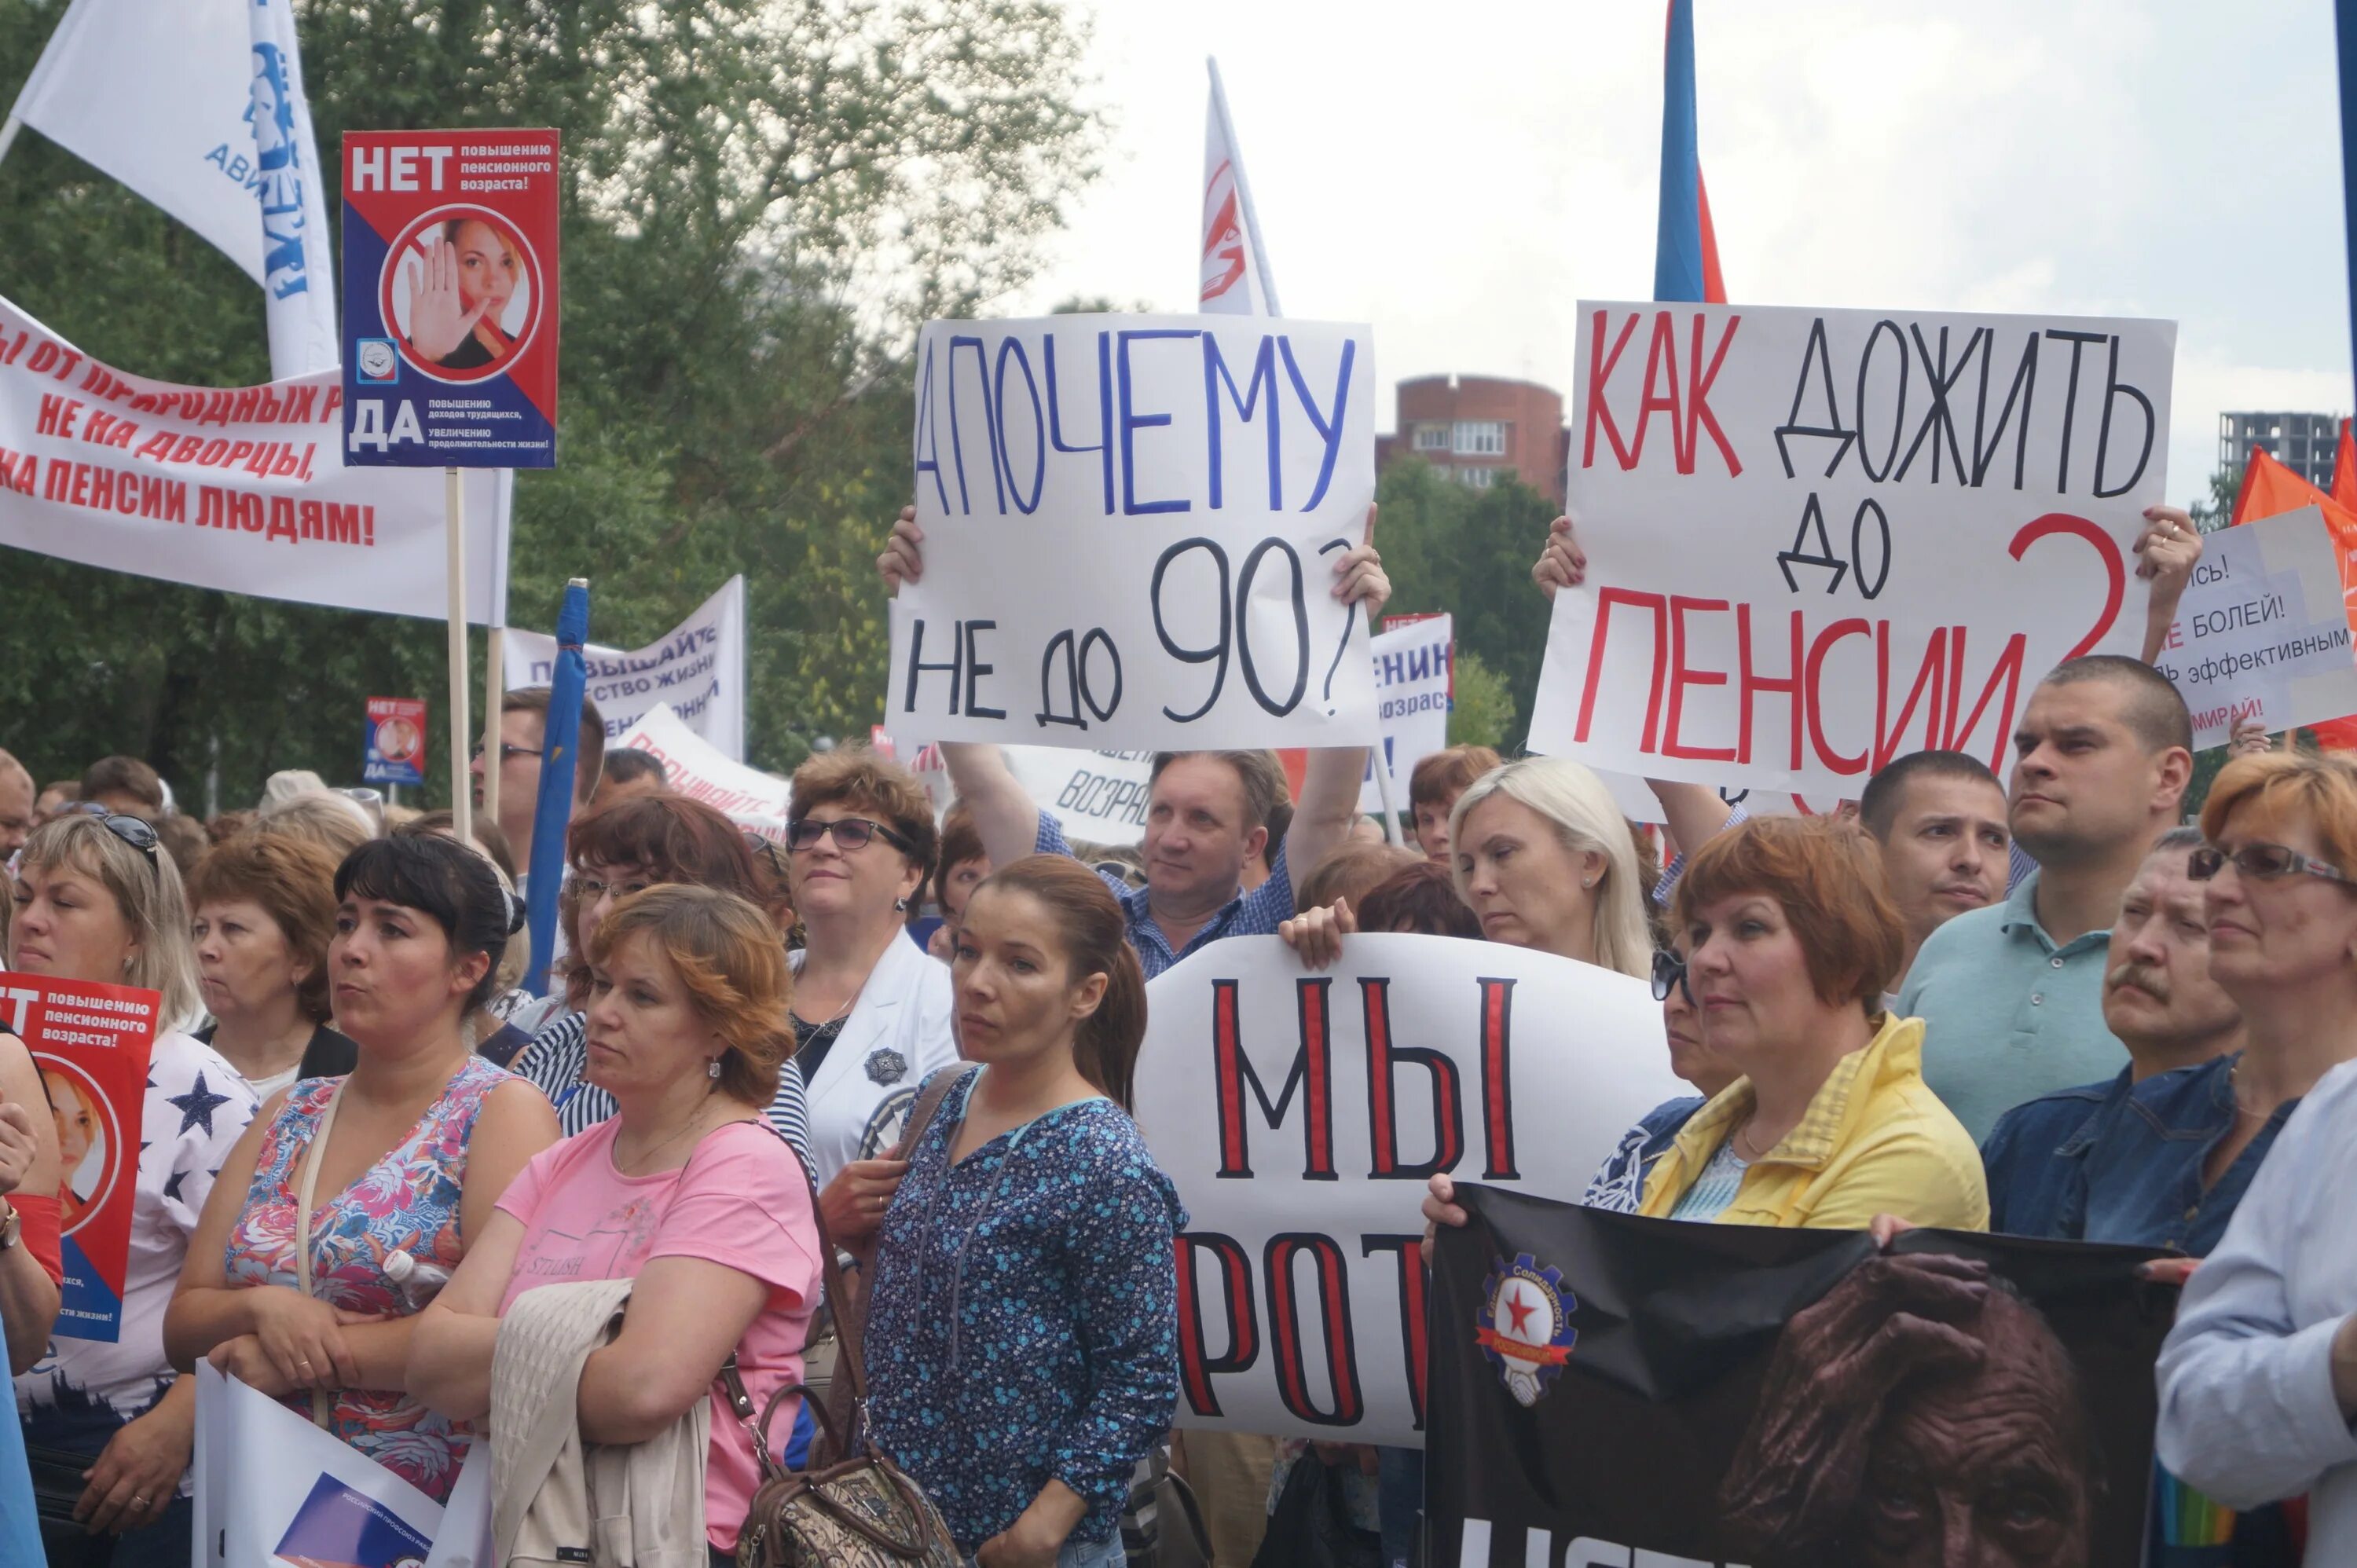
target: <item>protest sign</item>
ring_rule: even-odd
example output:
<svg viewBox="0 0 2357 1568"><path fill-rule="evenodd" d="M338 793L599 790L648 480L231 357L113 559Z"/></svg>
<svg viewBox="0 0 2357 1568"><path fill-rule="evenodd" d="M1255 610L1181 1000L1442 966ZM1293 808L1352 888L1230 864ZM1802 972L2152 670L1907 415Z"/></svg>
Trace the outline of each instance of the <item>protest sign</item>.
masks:
<svg viewBox="0 0 2357 1568"><path fill-rule="evenodd" d="M0 543L96 566L199 586L350 609L441 618L447 613L443 482L438 476L354 473L343 465L339 440L344 394L332 371L243 390L184 387L131 375L98 363L5 300L0 300ZM508 486L489 474L467 476L467 618L480 625L506 618Z"/></svg>
<svg viewBox="0 0 2357 1568"><path fill-rule="evenodd" d="M0 972L0 1014L26 1044L39 1072L58 1132L62 1162L59 1193L64 1275L58 1335L113 1344L120 1335L148 1069L160 998L155 991Z"/></svg>
<svg viewBox="0 0 2357 1568"><path fill-rule="evenodd" d="M675 792L705 802L741 824L781 843L791 792L789 780L759 771L729 758L688 726L665 703L657 703L614 745L647 751L664 762L669 788Z"/></svg>
<svg viewBox="0 0 2357 1568"><path fill-rule="evenodd" d="M1851 796L1892 757L1932 746L1967 751L2000 768L2028 691L2053 665L2085 652L2138 653L2145 595L2131 575L2143 508L2162 501L2175 325L2167 322L1724 306L1583 304L1567 487L1588 564L1584 585L1556 593L1529 746L1641 777L1791 790L1814 800Z"/></svg>
<svg viewBox="0 0 2357 1568"><path fill-rule="evenodd" d="M2146 1251L1927 1230L1906 1232L1885 1253L1864 1233L1706 1225L1592 1210L1485 1187L1458 1187L1472 1224L1440 1231L1431 1282L1431 1427L1426 1470L1428 1562L1472 1568L1560 1563L1585 1568L1778 1568L1973 1562L2051 1568L2140 1568L2156 1413L2155 1359L2173 1317L2177 1291L2136 1277Z"/></svg>
<svg viewBox="0 0 2357 1568"><path fill-rule="evenodd" d="M1367 328L1225 317L1059 317L1039 320L928 323L919 341L914 456L925 573L895 599L886 722L895 733L928 738L1145 749L1370 744L1376 720L1364 615L1332 597L1334 559L1361 542L1373 487L1372 347Z"/></svg>
<svg viewBox="0 0 2357 1568"><path fill-rule="evenodd" d="M734 576L665 638L642 649L626 651L592 644L584 650L588 693L604 719L608 742L616 742L659 702L666 704L687 727L737 762L744 756L745 633L745 579ZM510 628L504 640L504 676L507 689L549 685L554 668L557 646L554 637Z"/></svg>
<svg viewBox="0 0 2357 1568"><path fill-rule="evenodd" d="M1448 722L1453 697L1453 617L1388 618L1385 629L1371 640L1381 734L1380 747L1371 748L1360 800L1361 811L1380 816L1387 810L1383 790L1373 774L1376 767L1387 768L1391 779L1390 802L1403 811L1408 810L1408 785L1416 763L1448 746Z"/></svg>
<svg viewBox="0 0 2357 1568"><path fill-rule="evenodd" d="M193 1374L197 1380L193 1533L198 1568L412 1568L449 1556L435 1550L446 1529L479 1546L488 1500L488 1466L471 1455L447 1509L399 1476L291 1409L199 1359Z"/></svg>
<svg viewBox="0 0 2357 1568"><path fill-rule="evenodd" d="M2155 666L2177 686L2192 714L2196 749L2225 745L2235 724L2256 718L2272 733L2357 712L2357 660L2335 544L2319 508L2311 506L2204 535L2202 552Z"/></svg>
<svg viewBox="0 0 2357 1568"><path fill-rule="evenodd" d="M372 697L366 699L367 722L362 778L365 783L417 786L424 784L426 763L426 704L423 699Z"/></svg>
<svg viewBox="0 0 2357 1568"><path fill-rule="evenodd" d="M1134 1085L1139 1126L1191 1216L1179 1244L1181 1426L1417 1446L1424 1428L1424 1275L1418 1253L1426 1179L1437 1171L1555 1196L1578 1196L1631 1124L1685 1088L1671 1074L1659 1007L1643 982L1543 952L1453 938L1363 933L1349 938L1336 967L1307 972L1279 938L1233 938L1206 947L1148 983L1149 1024Z"/></svg>
<svg viewBox="0 0 2357 1568"><path fill-rule="evenodd" d="M343 144L345 452L352 464L446 467L547 467L554 466L558 346L558 133L553 130L347 132Z"/></svg>
<svg viewBox="0 0 2357 1568"><path fill-rule="evenodd" d="M1144 751L1080 751L1041 746L1010 746L1004 749L1010 768L1041 810L1058 817L1071 840L1104 846L1134 845L1143 840L1154 753Z"/></svg>

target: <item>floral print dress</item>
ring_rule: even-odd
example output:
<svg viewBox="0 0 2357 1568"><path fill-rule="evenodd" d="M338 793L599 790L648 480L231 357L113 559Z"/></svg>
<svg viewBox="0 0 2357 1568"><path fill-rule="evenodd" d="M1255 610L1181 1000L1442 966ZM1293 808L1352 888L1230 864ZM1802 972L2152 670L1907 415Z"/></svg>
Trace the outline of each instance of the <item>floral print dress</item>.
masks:
<svg viewBox="0 0 2357 1568"><path fill-rule="evenodd" d="M414 1312L382 1266L393 1251L406 1251L418 1262L454 1272L461 1257L460 1205L471 1129L486 1095L512 1075L471 1055L406 1137L342 1192L318 1201L310 1226L313 1294L339 1309L386 1316ZM224 1262L228 1284L300 1287L295 1259L296 1212L303 1163L326 1109L343 1078L299 1080L264 1137L246 1205L230 1236ZM330 1427L333 1434L438 1501L447 1500L469 1440L462 1427L395 1391L343 1391L334 1399ZM303 1391L285 1400L289 1407L310 1415L310 1396Z"/></svg>
<svg viewBox="0 0 2357 1568"><path fill-rule="evenodd" d="M1178 1396L1174 1239L1187 1214L1130 1116L1102 1097L1068 1104L985 1143L952 1165L948 1147L981 1072L952 1090L909 1154L910 1167L883 1221L866 1337L872 1437L937 1503L964 1552L1011 1526L1050 1478L1060 1479L1090 1505L1067 1544L1092 1545L1114 1538L1135 1466L1168 1432Z"/></svg>

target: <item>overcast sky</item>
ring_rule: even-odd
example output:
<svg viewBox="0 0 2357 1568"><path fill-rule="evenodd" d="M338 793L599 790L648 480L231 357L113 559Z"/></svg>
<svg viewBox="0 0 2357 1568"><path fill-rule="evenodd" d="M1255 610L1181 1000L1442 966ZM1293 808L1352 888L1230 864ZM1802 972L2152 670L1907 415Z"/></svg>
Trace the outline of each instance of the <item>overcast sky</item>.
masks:
<svg viewBox="0 0 2357 1568"><path fill-rule="evenodd" d="M2205 492L2222 409L2349 411L2352 391L2330 0L1695 0L1700 145L1730 298L1739 303L2154 316L2179 322L2168 492L2180 502ZM1297 0L1074 0L1092 22L1099 97L1114 121L1104 176L1073 208L1047 275L998 309L1018 315L1079 293L1179 311L1193 301L1207 54L1218 56L1286 313L1374 324L1384 430L1394 422L1390 382L1444 371L1527 377L1571 391L1578 298L1643 298L1651 293L1661 102L1663 6L1654 0L1369 0L1349 6Z"/></svg>

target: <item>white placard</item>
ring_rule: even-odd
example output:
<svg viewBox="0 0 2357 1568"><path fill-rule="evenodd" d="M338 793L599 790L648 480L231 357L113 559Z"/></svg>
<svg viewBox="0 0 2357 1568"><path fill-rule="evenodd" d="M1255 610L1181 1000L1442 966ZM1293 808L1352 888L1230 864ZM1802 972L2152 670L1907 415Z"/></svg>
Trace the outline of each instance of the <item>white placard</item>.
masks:
<svg viewBox="0 0 2357 1568"><path fill-rule="evenodd" d="M2357 655L2352 654L2350 619L2335 545L2319 507L2311 506L2210 533L2156 666L2176 684L2192 714L2196 749L2225 745L2235 724L2255 716L2272 733L2357 713Z"/></svg>
<svg viewBox="0 0 2357 1568"><path fill-rule="evenodd" d="M2079 653L2139 651L2145 599L2131 552L2146 507L2163 500L2173 322L1647 304L1583 304L1567 487L1588 564L1586 584L1556 594L1529 745L1641 777L1795 791L1812 800L1850 797L1891 757L1932 746L1965 750L2003 769L2015 718L2042 673Z"/></svg>
<svg viewBox="0 0 2357 1568"><path fill-rule="evenodd" d="M652 645L627 651L594 644L585 649L587 692L604 719L608 744L617 744L658 702L669 706L683 725L734 761L743 761L746 650L744 577L734 576L669 634ZM508 690L549 684L558 647L554 637L510 627L504 640L504 677Z"/></svg>
<svg viewBox="0 0 2357 1568"><path fill-rule="evenodd" d="M925 534L923 580L902 586L893 607L887 728L935 739L1135 749L1370 744L1377 728L1364 615L1332 597L1334 557L1361 542L1373 489L1372 352L1366 327L1232 317L1061 316L1039 320L928 323L919 340L914 456L918 521Z"/></svg>
<svg viewBox="0 0 2357 1568"><path fill-rule="evenodd" d="M1081 751L1039 746L1010 746L1004 749L1010 768L1041 810L1058 817L1069 839L1103 846L1122 846L1141 843L1144 833L1154 752Z"/></svg>
<svg viewBox="0 0 2357 1568"><path fill-rule="evenodd" d="M657 703L615 746L648 751L664 762L670 789L712 806L742 825L782 843L791 796L790 780L735 762L691 729L663 703Z"/></svg>
<svg viewBox="0 0 2357 1568"><path fill-rule="evenodd" d="M1453 617L1445 614L1404 624L1394 622L1371 641L1381 732L1381 746L1370 749L1359 810L1380 817L1385 808L1374 769L1386 766L1392 780L1391 803L1402 812L1410 810L1408 788L1414 769L1422 759L1448 747L1448 723L1453 692Z"/></svg>
<svg viewBox="0 0 2357 1568"><path fill-rule="evenodd" d="M441 619L447 614L444 479L439 472L345 468L341 456L342 389L335 371L251 389L178 387L101 366L6 301L0 298L0 544L143 576L296 602ZM502 624L506 608L509 475L477 469L466 475L468 619L478 624Z"/></svg>
<svg viewBox="0 0 2357 1568"><path fill-rule="evenodd" d="M1308 973L1278 938L1232 938L1206 947L1148 983L1149 1028L1135 1078L1137 1118L1160 1166L1174 1180L1191 1218L1180 1249L1181 1426L1421 1447L1422 1198L1431 1171L1575 1202L1628 1128L1663 1101L1690 1091L1670 1072L1659 1006L1641 981L1531 950L1453 938L1364 934L1350 937L1335 969Z"/></svg>

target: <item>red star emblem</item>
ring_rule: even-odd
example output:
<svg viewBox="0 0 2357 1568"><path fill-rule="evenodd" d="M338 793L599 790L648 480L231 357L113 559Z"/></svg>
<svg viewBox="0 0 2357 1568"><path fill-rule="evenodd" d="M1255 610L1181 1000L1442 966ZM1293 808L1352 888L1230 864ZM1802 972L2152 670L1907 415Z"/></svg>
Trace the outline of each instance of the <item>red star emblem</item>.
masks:
<svg viewBox="0 0 2357 1568"><path fill-rule="evenodd" d="M1535 1306L1526 1304L1517 1291L1506 1300L1505 1305L1512 1320L1511 1332L1519 1337L1524 1335L1528 1320L1535 1312Z"/></svg>

